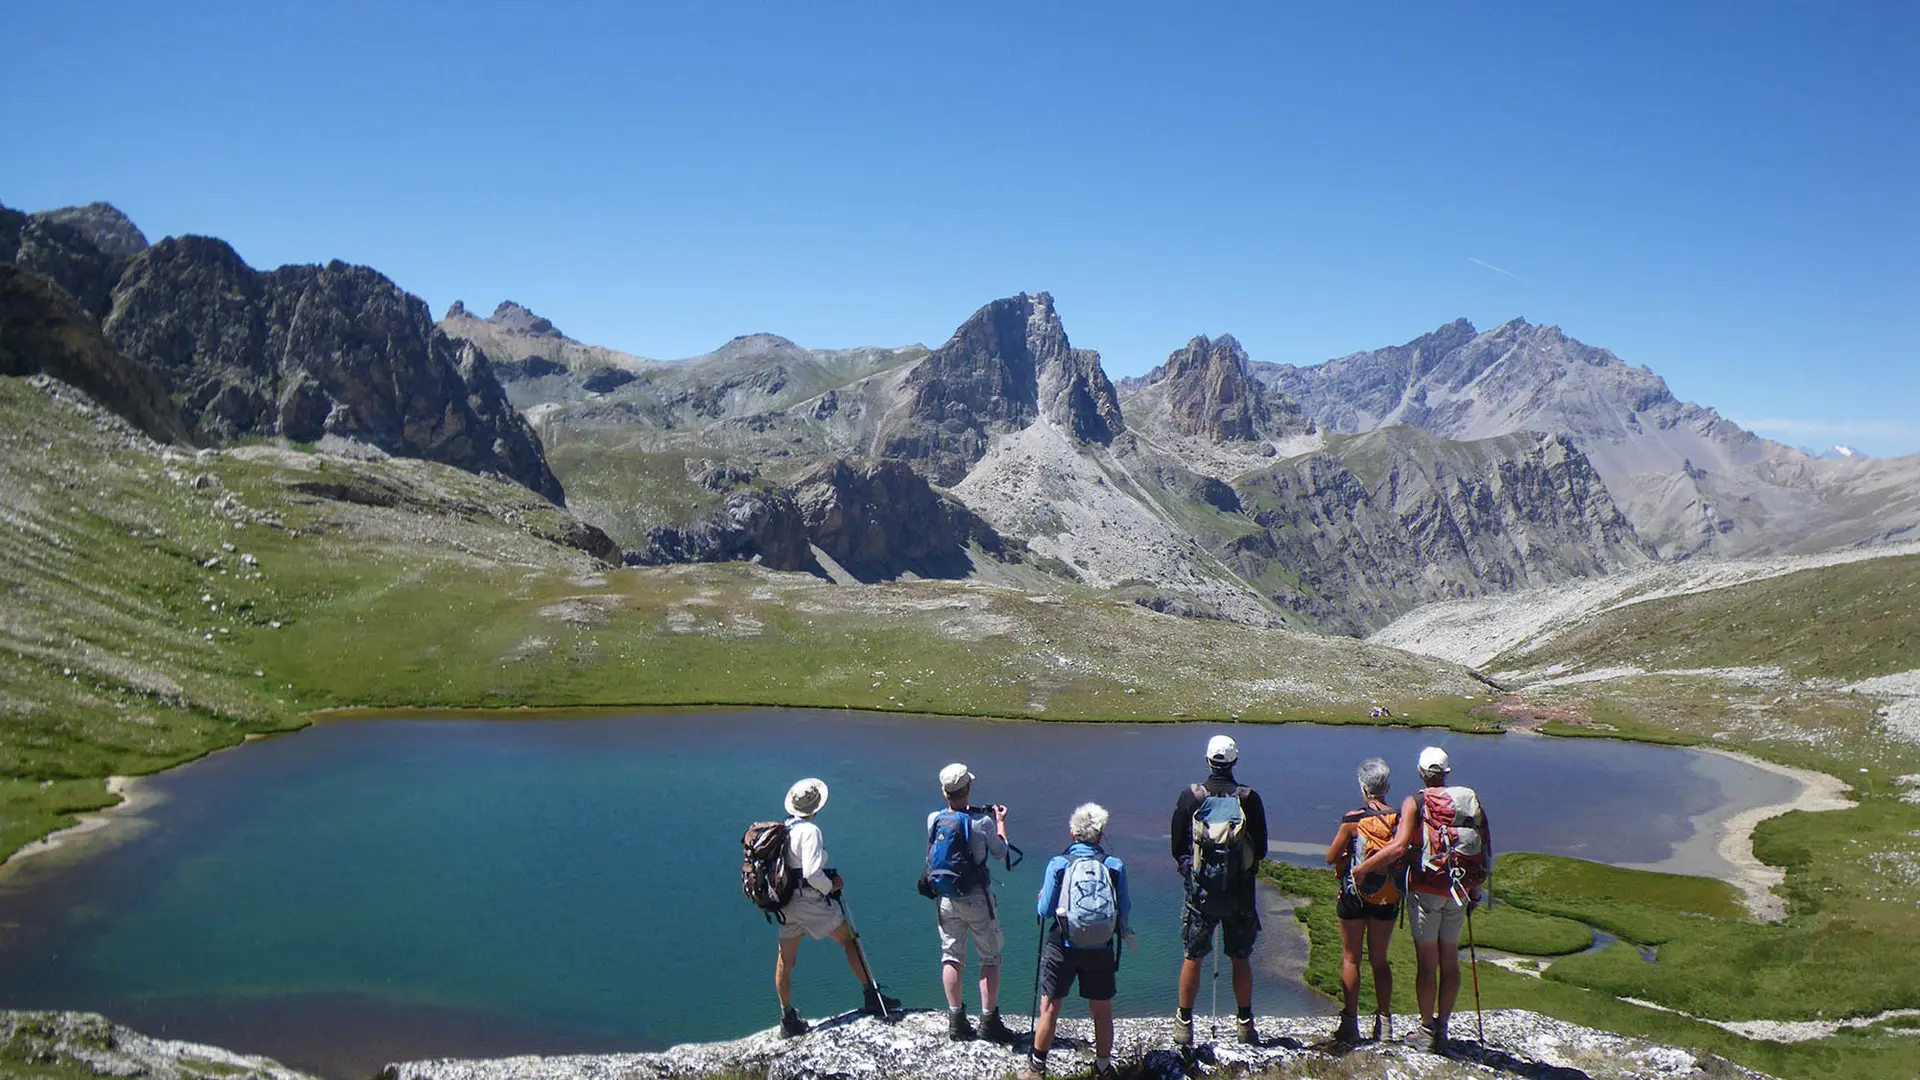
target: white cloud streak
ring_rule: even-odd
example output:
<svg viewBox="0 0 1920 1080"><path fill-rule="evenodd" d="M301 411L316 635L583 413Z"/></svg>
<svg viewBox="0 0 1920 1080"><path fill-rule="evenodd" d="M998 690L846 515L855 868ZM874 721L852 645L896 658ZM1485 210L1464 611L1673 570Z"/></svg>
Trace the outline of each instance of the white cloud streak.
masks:
<svg viewBox="0 0 1920 1080"><path fill-rule="evenodd" d="M1519 276L1509 271L1480 259L1469 256L1468 261L1487 269L1515 280L1519 280Z"/></svg>

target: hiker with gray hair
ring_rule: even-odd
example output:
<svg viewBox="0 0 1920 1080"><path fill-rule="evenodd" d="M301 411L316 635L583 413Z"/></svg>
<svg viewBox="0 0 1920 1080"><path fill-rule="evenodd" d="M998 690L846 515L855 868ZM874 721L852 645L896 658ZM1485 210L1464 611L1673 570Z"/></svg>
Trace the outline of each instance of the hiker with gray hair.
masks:
<svg viewBox="0 0 1920 1080"><path fill-rule="evenodd" d="M1420 753L1417 767L1422 789L1404 799L1393 841L1355 866L1355 874L1368 874L1390 865L1403 854L1408 855L1407 911L1416 950L1416 994L1423 1029L1435 1054L1449 1049L1449 1023L1460 989L1459 949L1462 932L1472 910L1481 902L1483 887L1493 863L1490 831L1484 809L1474 788L1450 784L1450 757L1442 747L1428 746Z"/></svg>
<svg viewBox="0 0 1920 1080"><path fill-rule="evenodd" d="M1362 808L1346 813L1326 853L1326 861L1334 866L1341 885L1336 905L1342 948L1341 978L1344 1008L1333 1040L1342 1043L1358 1043L1359 965L1363 945L1370 959L1376 1002L1372 1039L1391 1038L1392 971L1388 956L1393 927L1403 898L1405 868L1394 847L1400 815L1385 802L1390 785L1391 770L1384 760L1372 757L1359 765L1356 775L1363 802ZM1380 870L1361 874L1360 867L1378 865Z"/></svg>
<svg viewBox="0 0 1920 1080"><path fill-rule="evenodd" d="M809 1026L791 1004L792 974L801 938L831 939L842 945L849 967L863 988L863 1009L872 1014L885 1017L889 1003L883 1000L837 897L845 884L837 871L828 867L823 835L814 818L828 801L828 785L815 777L796 781L787 794L784 807L789 815L785 859L800 880L790 901L780 909L775 982L782 1013L780 1028L783 1037L794 1037L808 1032Z"/></svg>
<svg viewBox="0 0 1920 1080"><path fill-rule="evenodd" d="M962 763L955 762L941 770L938 780L947 805L927 815L928 855L919 887L922 894L936 901L936 923L940 941L942 983L949 1010L949 1038L957 1042L976 1037L964 1007L963 974L968 940L972 941L979 961L982 1020L979 1036L994 1042L1013 1042L1014 1035L1002 1022L999 1011L999 987L1004 938L991 889L990 861L1008 857L1006 806L974 807L969 805L975 775Z"/></svg>
<svg viewBox="0 0 1920 1080"><path fill-rule="evenodd" d="M1105 852L1101 844L1110 814L1100 805L1088 802L1075 809L1069 820L1070 846L1050 861L1044 873L1036 908L1044 936L1035 989L1040 997L1029 1059L1018 1071L1018 1080L1043 1080L1062 1001L1077 979L1081 998L1088 1000L1095 1033L1095 1080L1112 1080L1117 1074L1111 1062L1114 1031L1112 1000L1115 994L1120 942L1133 943L1128 923L1130 900L1124 863Z"/></svg>

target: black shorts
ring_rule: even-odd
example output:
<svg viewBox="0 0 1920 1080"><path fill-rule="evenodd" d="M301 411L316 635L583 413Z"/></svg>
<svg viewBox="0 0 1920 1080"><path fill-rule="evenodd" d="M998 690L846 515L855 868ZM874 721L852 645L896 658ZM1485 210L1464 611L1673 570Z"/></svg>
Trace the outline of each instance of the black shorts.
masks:
<svg viewBox="0 0 1920 1080"><path fill-rule="evenodd" d="M1078 978L1080 997L1090 1001L1109 1001L1115 996L1117 960L1111 947L1089 948L1069 948L1053 937L1049 937L1042 954L1040 977L1040 993L1047 998L1063 998Z"/></svg>
<svg viewBox="0 0 1920 1080"><path fill-rule="evenodd" d="M1212 950L1212 939L1216 926L1220 928L1223 951L1231 959L1249 958L1261 927L1258 914L1249 898L1243 910L1216 919L1201 914L1190 904L1184 906L1181 931L1185 958L1196 960L1206 957Z"/></svg>
<svg viewBox="0 0 1920 1080"><path fill-rule="evenodd" d="M1399 911L1399 903L1381 904L1370 904L1365 902L1356 894L1341 890L1336 905L1336 913L1341 920L1349 921L1365 919L1391 922L1395 920Z"/></svg>

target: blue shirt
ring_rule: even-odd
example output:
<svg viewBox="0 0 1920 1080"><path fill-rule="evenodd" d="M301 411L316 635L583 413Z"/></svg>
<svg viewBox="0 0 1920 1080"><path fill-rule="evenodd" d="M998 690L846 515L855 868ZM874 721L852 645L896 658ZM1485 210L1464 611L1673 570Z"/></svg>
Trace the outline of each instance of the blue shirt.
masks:
<svg viewBox="0 0 1920 1080"><path fill-rule="evenodd" d="M1059 898L1058 893L1064 873L1071 862L1080 857L1101 857L1111 876L1115 891L1117 920L1115 930L1116 936L1127 934L1130 899L1124 864L1119 858L1107 854L1097 845L1075 842L1062 854L1054 856L1046 867L1036 909L1036 915L1044 920L1055 916Z"/></svg>

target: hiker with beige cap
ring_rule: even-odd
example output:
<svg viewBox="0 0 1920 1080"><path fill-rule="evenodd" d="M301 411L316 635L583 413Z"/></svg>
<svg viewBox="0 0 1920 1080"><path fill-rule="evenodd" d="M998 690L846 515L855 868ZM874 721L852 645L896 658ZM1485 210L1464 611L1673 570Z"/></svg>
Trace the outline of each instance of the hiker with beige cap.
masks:
<svg viewBox="0 0 1920 1080"><path fill-rule="evenodd" d="M785 861L799 879L790 900L780 911L775 983L782 1011L781 1032L789 1037L806 1033L808 1025L791 1005L792 974L801 938L832 939L842 945L850 969L863 988L864 1010L875 1015L886 1015L887 1006L867 965L856 935L845 916L844 905L837 902L844 883L838 872L828 867L823 835L814 819L828 801L828 785L815 777L797 781L786 794L785 807L787 812Z"/></svg>

